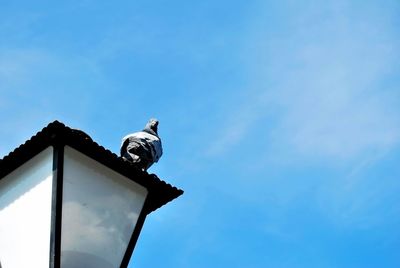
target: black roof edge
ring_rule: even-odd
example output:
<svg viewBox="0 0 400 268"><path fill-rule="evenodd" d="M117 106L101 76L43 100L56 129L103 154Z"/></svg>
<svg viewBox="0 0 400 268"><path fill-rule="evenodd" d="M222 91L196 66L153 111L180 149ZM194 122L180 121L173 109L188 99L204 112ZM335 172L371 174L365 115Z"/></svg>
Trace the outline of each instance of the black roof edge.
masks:
<svg viewBox="0 0 400 268"><path fill-rule="evenodd" d="M0 160L0 180L4 177L36 155L50 146L67 145L121 174L122 175L133 180L146 188L150 189L146 209L148 214L164 205L183 194L183 190L177 188L160 179L154 174L149 174L137 168L133 165L92 140L87 134L82 131L73 129L56 120L45 127L29 139Z"/></svg>

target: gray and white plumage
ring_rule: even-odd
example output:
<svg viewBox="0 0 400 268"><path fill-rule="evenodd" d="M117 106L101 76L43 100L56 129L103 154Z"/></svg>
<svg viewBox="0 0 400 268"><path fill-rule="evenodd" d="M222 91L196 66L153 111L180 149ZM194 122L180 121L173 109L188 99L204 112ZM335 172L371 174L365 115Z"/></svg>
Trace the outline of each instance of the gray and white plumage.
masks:
<svg viewBox="0 0 400 268"><path fill-rule="evenodd" d="M128 161L133 163L143 170L147 170L151 165L159 160L163 153L161 140L158 134L158 123L159 123L157 119L150 119L143 130L138 132L133 133L128 135L123 138L120 150L121 157Z"/></svg>

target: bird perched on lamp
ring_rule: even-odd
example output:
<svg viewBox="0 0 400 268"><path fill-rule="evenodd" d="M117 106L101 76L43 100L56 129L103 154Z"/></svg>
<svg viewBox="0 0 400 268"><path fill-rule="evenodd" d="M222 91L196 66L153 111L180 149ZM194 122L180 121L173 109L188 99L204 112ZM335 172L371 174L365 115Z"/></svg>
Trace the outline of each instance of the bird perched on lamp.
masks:
<svg viewBox="0 0 400 268"><path fill-rule="evenodd" d="M158 134L158 127L159 121L156 119L150 119L143 130L138 132L133 133L128 135L123 138L120 150L121 157L126 160L134 164L144 171L146 171L151 165L159 160L163 153L161 140Z"/></svg>

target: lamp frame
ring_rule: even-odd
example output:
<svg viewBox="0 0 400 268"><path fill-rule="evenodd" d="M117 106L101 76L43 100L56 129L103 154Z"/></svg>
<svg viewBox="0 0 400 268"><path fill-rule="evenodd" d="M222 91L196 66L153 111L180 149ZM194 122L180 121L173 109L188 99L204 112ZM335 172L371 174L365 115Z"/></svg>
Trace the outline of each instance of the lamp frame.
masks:
<svg viewBox="0 0 400 268"><path fill-rule="evenodd" d="M120 267L127 267L132 255L144 223L148 214L157 209L181 195L183 191L157 178L156 175L142 171L93 141L86 133L72 129L57 121L54 121L12 152L0 160L0 180L4 177L47 148L53 147L51 210L49 268L60 268L61 264L61 249L63 194L64 172L64 160L65 146L69 146L92 159L146 188L148 192L134 228L130 238L125 252L121 262Z"/></svg>

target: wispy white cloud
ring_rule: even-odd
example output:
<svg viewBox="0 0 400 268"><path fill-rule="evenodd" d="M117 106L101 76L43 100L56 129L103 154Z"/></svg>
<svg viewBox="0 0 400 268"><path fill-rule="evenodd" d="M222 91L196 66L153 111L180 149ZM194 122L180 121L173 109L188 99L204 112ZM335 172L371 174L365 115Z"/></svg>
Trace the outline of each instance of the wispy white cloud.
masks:
<svg viewBox="0 0 400 268"><path fill-rule="evenodd" d="M224 123L210 141L207 148L207 156L213 159L229 159L232 170L249 172L230 184L235 194L246 201L263 206L262 210L269 215L279 215L266 221L266 233L276 234L289 232L282 227L286 221L291 222L302 216L290 214L306 207L329 224L340 228L367 229L383 224L382 220L396 211L393 194L397 185L389 178L368 177L367 171L385 159L386 154L398 148L400 136L400 94L398 75L400 69L397 49L400 41L390 23L366 14L356 22L346 16L341 7L335 7L332 12L327 8L324 18L317 23L313 20L315 13L302 14L285 34L273 31L259 20L252 26L253 30L251 36L246 36L243 51L247 70L248 84L239 97L224 114ZM281 203L281 209L275 208Z"/></svg>
<svg viewBox="0 0 400 268"><path fill-rule="evenodd" d="M389 25L376 24L373 17L369 22L364 18L361 22L354 25L344 19L342 13L328 12L328 18L320 25L313 25L304 15L290 36L281 36L262 31L262 22L254 27L259 30L248 41L249 49L245 49L246 53L253 51L253 56L247 60L250 85L247 98L231 111L223 132L210 146L210 151L217 154L225 153L245 139L253 138L256 130L258 134L257 139L268 139L274 144L268 153L277 154L286 154L285 150L300 157L323 158L342 160L348 160L376 150L384 150L398 143L400 136L399 90L393 81L399 69L396 48L399 42L393 38ZM318 36L313 34L331 31Z"/></svg>
<svg viewBox="0 0 400 268"><path fill-rule="evenodd" d="M399 93L396 89L388 89L385 85L385 79L390 79L390 69L395 65L393 61L394 49L381 50L380 44L366 44L361 40L345 40L346 45L341 44L326 45L322 47L303 48L300 52L304 65L287 80L296 81L284 86L277 97L284 100L285 108L283 119L278 129L296 149L303 153L314 153L343 158L349 156L354 156L367 150L378 148L385 148L396 143L400 135L400 128L398 104L395 100Z"/></svg>

